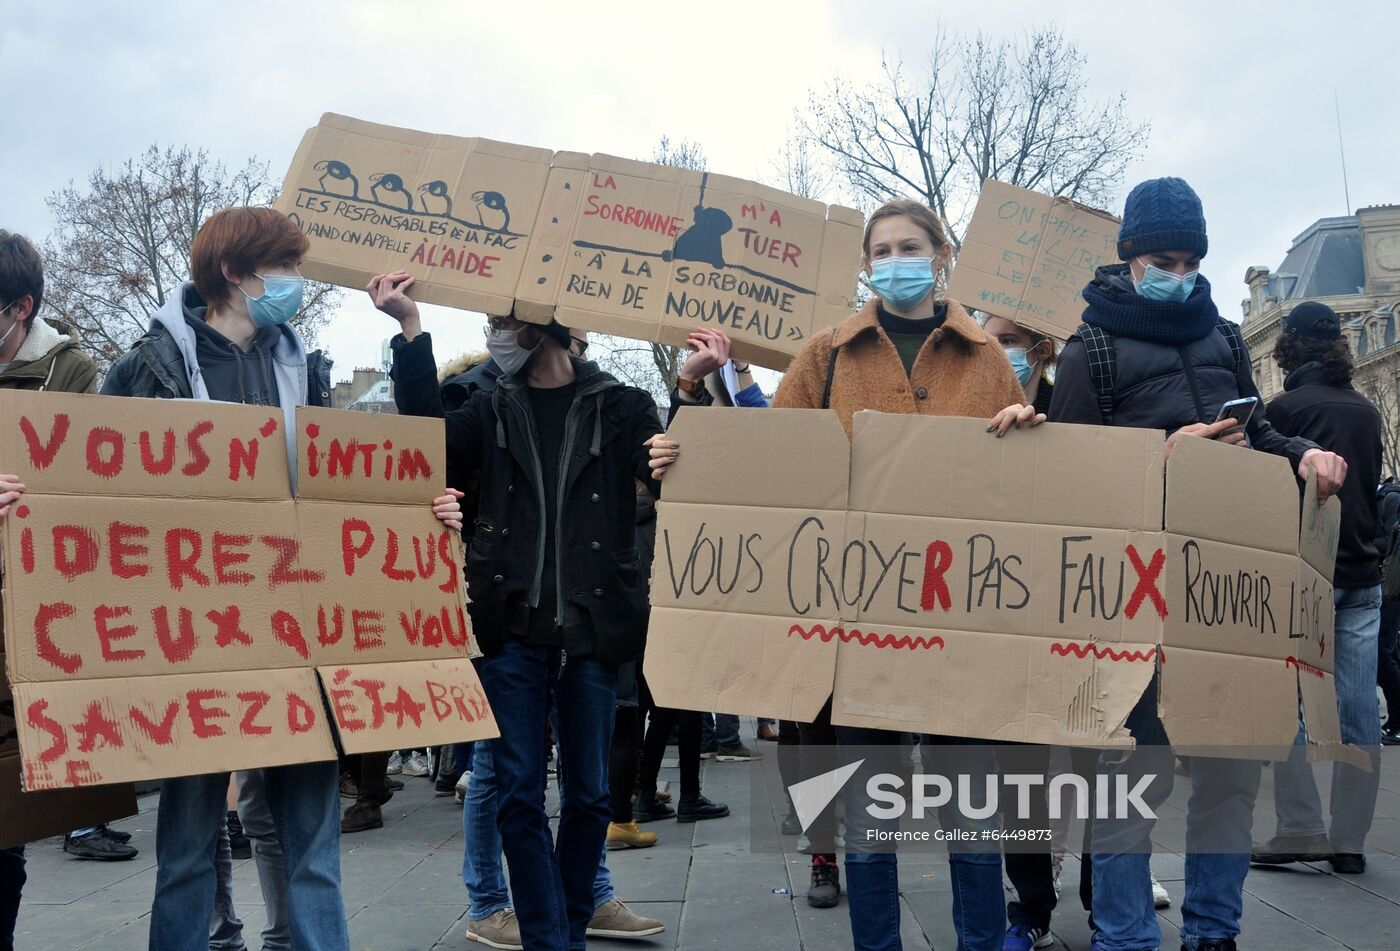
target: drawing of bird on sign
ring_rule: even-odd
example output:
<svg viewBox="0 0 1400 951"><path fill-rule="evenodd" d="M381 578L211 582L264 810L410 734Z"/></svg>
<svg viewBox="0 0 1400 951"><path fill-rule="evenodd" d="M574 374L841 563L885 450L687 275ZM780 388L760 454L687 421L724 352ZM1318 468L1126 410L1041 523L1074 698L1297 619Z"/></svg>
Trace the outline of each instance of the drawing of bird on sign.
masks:
<svg viewBox="0 0 1400 951"><path fill-rule="evenodd" d="M510 214L505 198L500 192L483 190L472 194L472 200L477 204L475 209L478 224L491 230L505 232L509 230Z"/></svg>
<svg viewBox="0 0 1400 951"><path fill-rule="evenodd" d="M393 173L381 173L374 174L370 177L371 187L371 193L375 201L386 206L401 208L408 211L412 211L414 207L412 197L406 189L400 176Z"/></svg>
<svg viewBox="0 0 1400 951"><path fill-rule="evenodd" d="M318 181L323 192L351 198L358 198L358 189L359 183L348 165L338 160L323 160L314 166L315 170L322 173Z"/></svg>
<svg viewBox="0 0 1400 951"><path fill-rule="evenodd" d="M418 205L423 212L451 218L452 212L452 199L449 193L447 183L441 180L436 180L420 186L415 190L420 195Z"/></svg>

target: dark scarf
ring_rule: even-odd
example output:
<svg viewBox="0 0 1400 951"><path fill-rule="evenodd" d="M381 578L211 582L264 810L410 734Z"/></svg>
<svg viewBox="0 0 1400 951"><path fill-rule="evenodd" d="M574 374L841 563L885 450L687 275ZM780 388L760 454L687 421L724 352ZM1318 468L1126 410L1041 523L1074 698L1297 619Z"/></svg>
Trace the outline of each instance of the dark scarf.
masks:
<svg viewBox="0 0 1400 951"><path fill-rule="evenodd" d="M1084 322L1115 336L1171 345L1180 345L1202 339L1216 328L1220 316L1210 294L1210 285L1204 276L1198 275L1190 297L1183 303L1153 301L1138 295L1133 287L1127 263L1098 268L1093 281L1084 288L1083 296L1089 305L1082 314Z"/></svg>

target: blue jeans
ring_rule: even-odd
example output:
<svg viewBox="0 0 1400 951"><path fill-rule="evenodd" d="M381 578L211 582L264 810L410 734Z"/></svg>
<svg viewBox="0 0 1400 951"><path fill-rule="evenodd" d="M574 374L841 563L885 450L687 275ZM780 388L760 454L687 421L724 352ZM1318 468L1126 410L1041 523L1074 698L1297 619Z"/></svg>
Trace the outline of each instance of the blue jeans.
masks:
<svg viewBox="0 0 1400 951"><path fill-rule="evenodd" d="M1181 938L1184 946L1194 949L1200 942L1232 939L1239 935L1243 884L1249 868L1251 825L1262 765L1256 761L1195 757L1190 760L1192 790L1187 809L1185 884ZM1157 951L1162 939L1151 892L1151 836L1156 820L1133 816L1094 820L1092 831L1092 918L1098 929L1099 951ZM1100 756L1099 770L1113 777L1123 775L1134 788L1141 776L1156 774L1141 798L1154 813L1168 799L1174 780L1174 756L1157 713L1157 691L1155 681L1128 716L1127 725L1139 746L1130 754L1107 751Z"/></svg>
<svg viewBox="0 0 1400 951"><path fill-rule="evenodd" d="M1372 759L1372 770L1368 773L1344 763L1333 763L1331 795L1331 844L1338 853L1361 854L1374 816L1379 787L1380 741L1379 706L1375 690L1377 671L1381 601L1380 586L1365 588L1340 588L1333 590L1336 610L1335 636L1335 681L1342 741L1362 747ZM1328 833L1313 771L1305 756L1305 734L1301 728L1292 754L1287 761L1274 763L1275 799L1278 816L1277 833L1281 836L1308 836Z"/></svg>
<svg viewBox="0 0 1400 951"><path fill-rule="evenodd" d="M209 951L242 951L246 946L243 936L243 923L237 915L234 903L232 878L233 872L233 861L226 821L221 821L216 844L215 861L216 883L213 912L209 927Z"/></svg>
<svg viewBox="0 0 1400 951"><path fill-rule="evenodd" d="M272 815L286 859L289 915L292 945L301 951L347 951L350 945L340 882L339 764L335 761L267 768L263 771ZM208 951L208 930L191 924L209 921L214 911L215 853L221 820L225 815L229 774L225 772L163 781L157 820L157 873L148 944L151 951Z"/></svg>
<svg viewBox="0 0 1400 951"><path fill-rule="evenodd" d="M737 715L727 714L714 714L714 741L717 746L724 747L733 747L741 745L740 732L740 720Z"/></svg>
<svg viewBox="0 0 1400 951"><path fill-rule="evenodd" d="M464 837L466 841L463 863L463 879L470 898L469 919L479 921L511 906L503 869L501 840L496 818L497 803L495 774L488 743L478 741L472 754L472 769L463 810ZM605 846L594 879L594 909L615 898L609 871L605 864L606 852Z"/></svg>
<svg viewBox="0 0 1400 951"><path fill-rule="evenodd" d="M889 752L861 750L864 761L844 787L846 839L846 888L855 951L901 951L897 857L887 846L863 848L869 831L898 829L898 819L876 819L865 809L870 801L866 791L869 778L879 773L902 773L900 750L903 734L885 731L837 726L836 733L839 747L883 747ZM950 847L949 858L953 897L953 920L958 939L958 951L1001 951L1006 927L1000 851L963 851ZM959 754L957 764L938 764L940 773L996 771L990 748L968 745L966 759ZM940 810L939 820L945 829L958 828L968 830L996 827L995 815L981 823L968 819L950 807Z"/></svg>
<svg viewBox="0 0 1400 951"><path fill-rule="evenodd" d="M497 786L497 823L510 871L510 884L524 944L534 951L568 951L585 948L585 930L595 911L593 887L610 817L606 772L615 704L615 676L592 659L571 659L561 664L561 652L508 641L500 652L478 661L478 672L502 735L489 743ZM561 793L561 809L557 842L552 840L545 808L545 725L552 699L558 704Z"/></svg>
<svg viewBox="0 0 1400 951"><path fill-rule="evenodd" d="M24 846L21 846L0 850L0 951L13 951L13 938L23 887L26 881Z"/></svg>

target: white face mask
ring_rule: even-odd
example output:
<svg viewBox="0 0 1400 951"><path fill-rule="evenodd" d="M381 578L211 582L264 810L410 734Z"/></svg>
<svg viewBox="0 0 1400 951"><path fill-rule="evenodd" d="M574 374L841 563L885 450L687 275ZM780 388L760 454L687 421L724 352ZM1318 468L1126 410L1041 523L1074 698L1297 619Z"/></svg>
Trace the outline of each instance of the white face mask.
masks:
<svg viewBox="0 0 1400 951"><path fill-rule="evenodd" d="M538 347L527 349L518 344L518 330L503 330L501 331L490 331L487 336L487 348L494 360L507 375L515 376L524 368Z"/></svg>
<svg viewBox="0 0 1400 951"><path fill-rule="evenodd" d="M20 321L12 320L9 328L0 337L0 347L3 347L7 339L20 324ZM13 300L11 304L0 310L0 315L2 315L15 305Z"/></svg>

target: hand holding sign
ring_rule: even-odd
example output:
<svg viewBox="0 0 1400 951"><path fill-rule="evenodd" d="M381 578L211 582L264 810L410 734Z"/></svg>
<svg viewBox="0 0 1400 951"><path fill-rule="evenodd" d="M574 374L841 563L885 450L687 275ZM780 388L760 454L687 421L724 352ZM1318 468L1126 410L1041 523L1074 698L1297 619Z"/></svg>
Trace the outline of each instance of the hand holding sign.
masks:
<svg viewBox="0 0 1400 951"><path fill-rule="evenodd" d="M433 504L434 515L448 527L460 531L462 527L462 513L460 501L464 496L464 492L451 488L446 489L447 494L434 499Z"/></svg>
<svg viewBox="0 0 1400 951"><path fill-rule="evenodd" d="M1218 441L1228 445L1244 446L1246 441L1244 431L1237 428L1237 421L1230 417L1209 424L1197 423L1182 427L1175 432L1167 439L1165 449L1165 458L1170 458L1181 437L1194 436Z"/></svg>
<svg viewBox="0 0 1400 951"><path fill-rule="evenodd" d="M703 328L690 333L686 341L686 346L694 351L682 367L679 374L680 379L696 381L718 370L729 362L731 346L731 341L723 331Z"/></svg>
<svg viewBox="0 0 1400 951"><path fill-rule="evenodd" d="M26 488L17 475L9 474L0 474L0 519L4 518L8 513L11 505L22 495Z"/></svg>
<svg viewBox="0 0 1400 951"><path fill-rule="evenodd" d="M1347 462L1338 454L1315 448L1303 454L1298 469L1298 476L1306 482L1310 471L1315 474L1317 487L1317 497L1319 504L1323 503L1340 489L1347 475Z"/></svg>
<svg viewBox="0 0 1400 951"><path fill-rule="evenodd" d="M678 459L680 444L671 440L665 433L654 435L643 444L650 448L650 458L649 465L654 479L660 481L671 466Z"/></svg>

